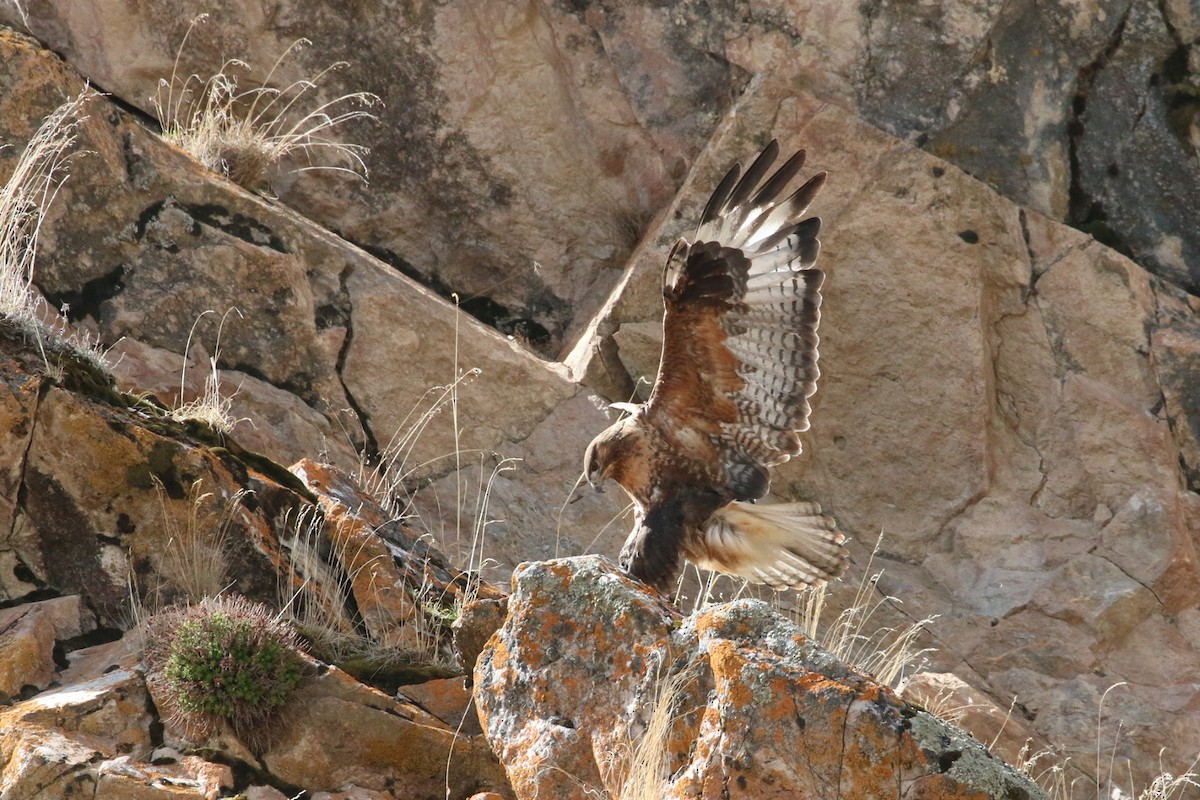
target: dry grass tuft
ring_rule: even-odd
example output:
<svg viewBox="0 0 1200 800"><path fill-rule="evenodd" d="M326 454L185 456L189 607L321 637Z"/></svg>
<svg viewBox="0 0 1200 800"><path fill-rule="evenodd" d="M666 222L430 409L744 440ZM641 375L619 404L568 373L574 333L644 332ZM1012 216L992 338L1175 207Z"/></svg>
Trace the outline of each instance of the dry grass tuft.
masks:
<svg viewBox="0 0 1200 800"><path fill-rule="evenodd" d="M309 165L296 171L329 170L353 174L365 180L367 171L363 158L369 149L330 138L330 131L350 121L377 118L366 109L379 104L379 97L366 92L348 93L322 103L316 99L322 81L330 73L347 65L343 62L334 63L310 78L296 81L280 89L270 85L279 67L287 58L311 43L303 39L295 41L279 56L258 88L240 88L237 71L250 75L251 67L239 59L227 60L217 72L205 80L194 74L182 79L178 73L181 54L194 27L208 17L203 14L192 21L177 53L170 78L161 80L153 103L163 136L192 155L208 169L223 174L245 188L258 191L266 188L271 169L289 156L304 155Z"/></svg>
<svg viewBox="0 0 1200 800"><path fill-rule="evenodd" d="M867 564L853 600L828 627L822 627L822 618L829 595L828 585L811 586L794 593L771 591L766 597L778 611L792 618L810 640L817 643L844 663L874 678L882 684L898 690L907 678L919 670L925 663L924 657L933 649L919 647L918 640L937 616L932 616L897 627L881 626L873 622L877 611L886 606L894 607L902 601L877 592L877 585L883 573L870 571L881 540L881 536ZM763 596L764 588L751 585L747 581L718 573L696 570L700 587L691 610L695 613L713 602L734 600L748 593ZM675 599L676 605L681 603L684 581L681 576ZM727 584L727 589L717 588Z"/></svg>
<svg viewBox="0 0 1200 800"><path fill-rule="evenodd" d="M414 602L410 616L382 636L372 634L357 616L350 603L351 588L363 571L370 571L374 559L364 560L331 541L325 530L326 520L316 507L305 507L294 518L287 538L283 540L289 555L289 571L279 587L281 617L288 620L309 645L314 654L330 663L335 663L356 677L371 682L394 683L407 678L420 679L456 672L442 624L424 607ZM412 595L419 600L429 589L423 584ZM347 573L346 567L355 563L354 572Z"/></svg>
<svg viewBox="0 0 1200 800"><path fill-rule="evenodd" d="M218 512L204 510L212 497L212 492L202 492L202 481L196 481L189 487L187 495L187 511L182 514L173 513L168 506L165 487L155 478L155 486L163 516L163 528L168 538L160 569L172 592L191 604L222 594L228 587L228 557L226 552L231 526L248 490L241 490L233 494Z"/></svg>
<svg viewBox="0 0 1200 800"><path fill-rule="evenodd" d="M209 373L205 380L203 393L194 400L185 402L183 398L186 384L187 363L196 326L204 316L214 312L210 310L204 311L193 324L185 348L180 383L180 391L176 407L168 415L177 421L197 421L204 424L221 436L231 433L238 424L246 420L232 415L232 401L237 391L229 395L222 395L220 371L218 367L220 352L220 342L225 322L230 312L236 312L240 318L242 313L235 308L231 308L223 315L218 329L216 343L213 354L209 358Z"/></svg>
<svg viewBox="0 0 1200 800"><path fill-rule="evenodd" d="M1044 788L1052 800L1085 800L1091 797L1119 800L1174 800L1180 797L1198 794L1188 789L1200 789L1200 775L1194 771L1200 763L1199 754L1181 774L1175 774L1166 769L1159 753L1159 774L1140 792L1135 789L1135 783L1131 769L1124 786L1118 774L1116 754L1121 736L1121 723L1117 723L1110 750L1103 742L1104 720L1104 703L1110 693L1126 684L1120 681L1105 690L1098 705L1096 720L1096 746L1094 771L1072 765L1069 758L1049 749L1032 752L1027 742L1015 766L1017 770Z"/></svg>
<svg viewBox="0 0 1200 800"><path fill-rule="evenodd" d="M82 108L98 94L86 86L78 96L64 103L48 116L29 141L0 192L0 315L12 320L26 335L34 339L50 374L54 375L56 370L47 351L48 344L54 349L63 347L106 373L108 366L94 341L85 333L72 332L64 316L49 309L44 299L32 284L38 242L47 211L68 175L66 169L74 153L69 153L76 141L78 127L88 118L81 116Z"/></svg>
<svg viewBox="0 0 1200 800"><path fill-rule="evenodd" d="M646 728L622 757L618 755L615 774L618 778L615 790L608 795L613 800L660 800L670 777L670 754L669 742L675 723L681 719L684 712L679 707L687 689L697 678L695 671L686 669L656 680Z"/></svg>

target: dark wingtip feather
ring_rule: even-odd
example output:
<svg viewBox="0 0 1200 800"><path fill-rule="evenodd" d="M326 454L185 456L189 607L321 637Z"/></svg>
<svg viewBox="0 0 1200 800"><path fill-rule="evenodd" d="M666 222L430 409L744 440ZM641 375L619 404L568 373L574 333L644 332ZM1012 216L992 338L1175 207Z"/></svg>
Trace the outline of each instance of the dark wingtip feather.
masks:
<svg viewBox="0 0 1200 800"><path fill-rule="evenodd" d="M745 173L721 208L722 213L739 206L749 199L758 184L766 174L777 157L779 152L779 146L777 140L772 140L763 150Z"/></svg>
<svg viewBox="0 0 1200 800"><path fill-rule="evenodd" d="M796 215L802 214L812 202L825 184L828 176L827 172L822 171L814 175L790 196L785 202L793 209L792 213Z"/></svg>
<svg viewBox="0 0 1200 800"><path fill-rule="evenodd" d="M720 212L739 178L741 169L740 162L735 162L713 192L708 201L701 216L701 225L712 222Z"/></svg>
<svg viewBox="0 0 1200 800"><path fill-rule="evenodd" d="M761 206L773 201L803 167L806 159L806 151L802 149L798 151L774 173L770 179L765 183L754 196L750 204L755 207Z"/></svg>
<svg viewBox="0 0 1200 800"><path fill-rule="evenodd" d="M817 238L821 225L821 219L817 217L811 217L793 225L786 226L767 238L757 245L760 251L770 250L789 237L794 235L798 237L799 243Z"/></svg>

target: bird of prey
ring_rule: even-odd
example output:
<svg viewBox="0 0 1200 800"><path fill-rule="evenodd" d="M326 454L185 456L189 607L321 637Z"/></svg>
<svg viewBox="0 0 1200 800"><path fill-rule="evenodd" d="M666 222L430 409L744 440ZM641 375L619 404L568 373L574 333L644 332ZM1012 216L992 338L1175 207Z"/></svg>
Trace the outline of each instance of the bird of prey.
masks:
<svg viewBox="0 0 1200 800"><path fill-rule="evenodd" d="M664 337L658 376L648 400L642 404L613 404L629 413L595 438L586 450L584 467L589 484L614 479L635 502L635 523L619 557L624 571L663 592L677 579L684 558L700 566L782 589L829 581L846 567L843 536L816 503L755 504L769 491L769 469L800 453L799 432L809 429L810 397L816 389L822 272L814 267L819 249L820 218L801 219L827 178L819 172L788 196L779 198L804 165L805 151L798 151L767 179L780 150L773 140L742 175L739 163L730 169L708 200L693 238L679 240L669 254L663 277Z"/></svg>

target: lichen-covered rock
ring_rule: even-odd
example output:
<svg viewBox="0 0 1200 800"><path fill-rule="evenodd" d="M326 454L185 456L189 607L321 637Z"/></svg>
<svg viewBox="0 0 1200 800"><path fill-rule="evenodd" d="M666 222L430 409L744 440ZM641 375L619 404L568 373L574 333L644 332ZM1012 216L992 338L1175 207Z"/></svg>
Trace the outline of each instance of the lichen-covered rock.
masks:
<svg viewBox="0 0 1200 800"><path fill-rule="evenodd" d="M1022 720L1015 701L1007 708L1001 707L983 693L952 673L920 672L904 681L901 694L905 700L954 723L972 734L975 739L986 743L993 754L1010 764L1018 764L1036 752L1053 752L1052 744L1035 735Z"/></svg>
<svg viewBox="0 0 1200 800"><path fill-rule="evenodd" d="M41 376L41 356L4 324L0 324L0 414L7 448L24 441L24 450L2 468L8 480L1 504L13 532L0 543L0 560L10 565L0 576L0 597L9 601L37 592L78 595L85 612L101 627L126 629L131 623L130 586L168 603L195 590L196 573L187 567L189 556L202 551L225 568L206 590L213 593L230 586L248 596L273 601L283 560L274 531L291 510L307 502L300 485L282 468L230 446L224 447L199 428L189 429L167 419L159 408L116 393L94 366L68 360L62 382Z"/></svg>
<svg viewBox="0 0 1200 800"><path fill-rule="evenodd" d="M961 731L901 701L890 690L848 668L807 640L797 627L759 601L739 601L706 609L685 619L654 592L631 581L604 558L583 558L525 564L514 575L509 618L480 658L475 671L476 695L486 735L506 768L518 797L583 797L601 790L617 797L642 738L657 735L651 746L666 753L662 773L648 775L661 798L719 797L778 798L827 796L830 786L850 797L976 798L1043 797L1044 793ZM656 703L677 704L666 730L650 734ZM678 673L687 678L676 687L682 696L664 700L663 687Z"/></svg>

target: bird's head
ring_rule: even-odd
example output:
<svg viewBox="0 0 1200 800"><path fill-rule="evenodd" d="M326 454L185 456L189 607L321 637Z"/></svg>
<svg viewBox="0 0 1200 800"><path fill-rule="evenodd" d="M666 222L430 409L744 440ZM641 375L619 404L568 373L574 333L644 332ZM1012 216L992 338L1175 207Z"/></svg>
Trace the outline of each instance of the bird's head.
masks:
<svg viewBox="0 0 1200 800"><path fill-rule="evenodd" d="M626 449L621 446L633 432L636 424L636 406L625 403L615 403L611 406L634 412L618 421L594 438L585 451L584 460L584 473L589 484L598 491L602 491L601 484L605 479L618 476L614 474L616 465L622 452Z"/></svg>

